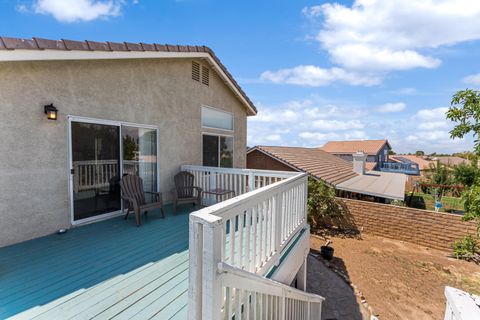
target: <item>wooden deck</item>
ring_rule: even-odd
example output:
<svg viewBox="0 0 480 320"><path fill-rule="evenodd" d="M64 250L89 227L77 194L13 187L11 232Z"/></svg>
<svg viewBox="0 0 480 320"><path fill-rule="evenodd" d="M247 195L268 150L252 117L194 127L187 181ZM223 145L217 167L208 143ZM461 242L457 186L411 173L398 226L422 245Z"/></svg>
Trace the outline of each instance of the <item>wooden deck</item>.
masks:
<svg viewBox="0 0 480 320"><path fill-rule="evenodd" d="M184 211L175 216L171 214L170 206L166 208L166 219L161 219L159 213L151 211L140 228L134 226L133 216L126 222L120 217L73 229L63 235L53 235L7 247L0 248L0 319L11 317L13 319L185 319L187 314L188 266L188 211L193 207L183 206Z"/></svg>

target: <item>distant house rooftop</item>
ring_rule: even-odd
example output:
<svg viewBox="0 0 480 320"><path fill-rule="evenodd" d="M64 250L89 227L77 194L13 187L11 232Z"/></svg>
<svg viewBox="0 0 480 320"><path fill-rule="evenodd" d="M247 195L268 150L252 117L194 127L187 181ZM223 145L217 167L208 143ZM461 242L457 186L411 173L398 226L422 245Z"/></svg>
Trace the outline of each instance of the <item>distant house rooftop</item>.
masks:
<svg viewBox="0 0 480 320"><path fill-rule="evenodd" d="M296 171L304 172L333 186L357 176L357 174L352 171L352 163L341 159L317 148L288 147L272 146L257 146L248 150L248 153L257 150L274 158L290 167Z"/></svg>
<svg viewBox="0 0 480 320"><path fill-rule="evenodd" d="M365 163L367 171L364 175L353 172L353 166L352 162L344 160L318 148L289 147L269 146L255 146L247 151L247 159L251 153L258 151L280 162L289 167L293 170L307 173L311 176L328 184L336 189L378 197L397 200L404 200L406 177L404 174L369 171L368 164L370 163ZM272 169L267 166L265 169Z"/></svg>
<svg viewBox="0 0 480 320"><path fill-rule="evenodd" d="M368 155L376 155L382 148L386 143L390 149L391 147L387 139L381 140L362 140L340 141L330 141L323 145L320 149L329 153L336 154L350 154L354 153L358 151L362 151Z"/></svg>

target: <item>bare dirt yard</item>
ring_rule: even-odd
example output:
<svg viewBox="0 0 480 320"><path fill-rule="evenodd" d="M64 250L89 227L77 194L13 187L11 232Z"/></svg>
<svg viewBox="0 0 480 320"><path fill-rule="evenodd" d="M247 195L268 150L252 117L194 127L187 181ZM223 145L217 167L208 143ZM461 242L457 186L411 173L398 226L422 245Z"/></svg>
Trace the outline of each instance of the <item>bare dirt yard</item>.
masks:
<svg viewBox="0 0 480 320"><path fill-rule="evenodd" d="M405 242L363 234L358 238L344 238L337 236L327 237L332 240L335 251L335 256L331 263L334 268L343 272L349 279L363 294L367 302L380 319L443 319L445 308L444 286L452 286L476 294L480 294L480 266L448 257L451 253L431 249ZM321 245L325 243L324 239L318 236L311 236L311 248L318 251Z"/></svg>

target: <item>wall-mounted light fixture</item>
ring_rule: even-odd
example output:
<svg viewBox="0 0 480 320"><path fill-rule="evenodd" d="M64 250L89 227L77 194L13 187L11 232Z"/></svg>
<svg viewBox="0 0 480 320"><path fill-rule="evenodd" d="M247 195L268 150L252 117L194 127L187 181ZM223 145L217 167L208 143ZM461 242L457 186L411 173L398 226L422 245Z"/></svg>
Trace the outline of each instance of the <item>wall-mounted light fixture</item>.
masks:
<svg viewBox="0 0 480 320"><path fill-rule="evenodd" d="M49 104L44 106L44 111L47 116L47 119L50 120L57 120L57 115L58 111L56 107L53 106L53 104Z"/></svg>

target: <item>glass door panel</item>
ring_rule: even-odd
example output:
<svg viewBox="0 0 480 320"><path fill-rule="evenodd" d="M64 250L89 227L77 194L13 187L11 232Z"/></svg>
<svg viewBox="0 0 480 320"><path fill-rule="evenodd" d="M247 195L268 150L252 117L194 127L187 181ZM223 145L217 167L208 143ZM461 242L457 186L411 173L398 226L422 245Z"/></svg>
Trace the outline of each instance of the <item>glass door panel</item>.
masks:
<svg viewBox="0 0 480 320"><path fill-rule="evenodd" d="M144 192L157 192L157 131L153 129L129 126L122 126L123 161L123 175L132 174L140 176L143 181ZM146 200L149 201L154 200L147 193Z"/></svg>
<svg viewBox="0 0 480 320"><path fill-rule="evenodd" d="M78 122L71 122L71 129L72 166L73 184L73 201L74 221L101 215L107 213L121 210L120 191L119 185L120 169L120 149L119 142L120 126Z"/></svg>

